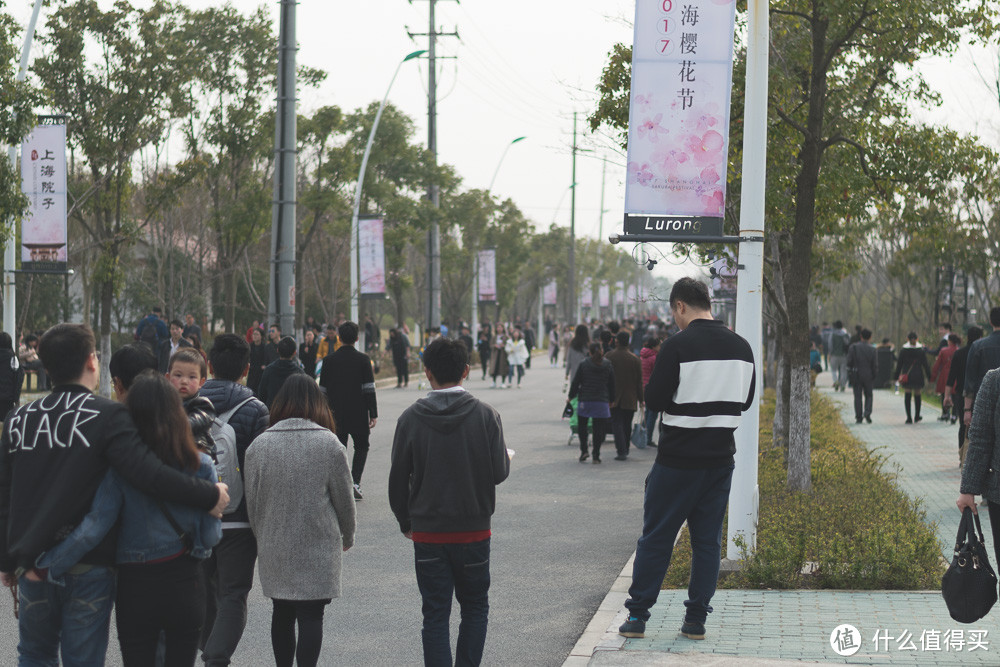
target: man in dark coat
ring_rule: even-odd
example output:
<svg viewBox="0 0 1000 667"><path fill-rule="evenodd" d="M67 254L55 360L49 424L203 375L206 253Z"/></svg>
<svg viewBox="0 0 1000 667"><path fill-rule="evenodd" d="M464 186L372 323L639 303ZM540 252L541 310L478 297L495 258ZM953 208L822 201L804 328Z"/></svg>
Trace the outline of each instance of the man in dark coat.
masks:
<svg viewBox="0 0 1000 667"><path fill-rule="evenodd" d="M349 435L355 447L352 465L355 500L362 500L360 483L369 449L370 429L376 425L377 411L374 377L370 358L353 347L358 340L359 326L352 322L345 322L338 327L337 334L342 346L324 358L319 384L324 390L334 416L338 439L346 446Z"/></svg>
<svg viewBox="0 0 1000 667"><path fill-rule="evenodd" d="M868 423L872 423L871 417L874 379L878 370L876 349L871 345L872 332L864 328L860 333L860 341L853 344L849 347L847 357L847 369L853 369L853 378L852 385L854 393L854 400L856 423L861 424L863 419Z"/></svg>
<svg viewBox="0 0 1000 667"><path fill-rule="evenodd" d="M305 372L295 360L297 348L295 340L288 336L282 338L277 344L277 351L279 359L271 363L264 369L256 396L270 409L274 400L287 378L292 375Z"/></svg>
<svg viewBox="0 0 1000 667"><path fill-rule="evenodd" d="M617 452L615 460L624 461L628 456L633 417L637 409L643 402L642 368L640 358L629 350L630 334L625 331L619 331L616 337L617 346L605 356L613 366L615 381L615 390L611 410L611 425Z"/></svg>
<svg viewBox="0 0 1000 667"><path fill-rule="evenodd" d="M268 365L279 359L280 357L277 346L282 337L281 327L277 324L272 324L268 330L268 342L264 345L265 360Z"/></svg>

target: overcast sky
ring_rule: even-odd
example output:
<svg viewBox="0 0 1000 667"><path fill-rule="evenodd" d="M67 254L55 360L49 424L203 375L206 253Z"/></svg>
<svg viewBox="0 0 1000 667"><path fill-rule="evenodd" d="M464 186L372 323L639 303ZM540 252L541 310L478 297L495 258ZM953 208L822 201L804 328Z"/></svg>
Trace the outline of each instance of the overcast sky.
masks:
<svg viewBox="0 0 1000 667"><path fill-rule="evenodd" d="M439 37L437 55L450 57L438 63L438 160L455 166L466 188L487 188L507 145L519 135L528 138L511 147L498 172L493 193L510 198L543 230L553 222L569 225L573 112L578 112L579 143L594 151L577 157L577 234L596 238L603 220L603 236L621 227L624 191L624 157L613 150L608 140L585 133L586 116L596 106L594 90L613 44L631 41L634 0L506 0L502 2L438 0L436 21L439 32L458 32L460 37ZM410 51L427 48L427 37L408 37L407 32L428 33L429 7L428 0L366 0L356 1L306 0L297 6L298 63L327 70L329 77L319 90L306 92L298 107L303 114L323 105L338 105L348 112L382 98L398 62ZM964 50L951 61L935 59L924 66L930 82L945 96L946 106L920 116L980 134L996 146L998 108L973 66L978 65L987 77L996 76L996 52ZM419 142L427 140L427 60L406 62L390 94L390 101L417 121ZM30 13L31 0L8 1L9 11L24 24ZM233 4L246 13L262 4L254 0L234 0ZM263 5L277 18L278 2ZM186 0L191 7L207 6L209 2ZM110 7L112 0L98 0L101 7ZM606 212L601 216L602 183Z"/></svg>

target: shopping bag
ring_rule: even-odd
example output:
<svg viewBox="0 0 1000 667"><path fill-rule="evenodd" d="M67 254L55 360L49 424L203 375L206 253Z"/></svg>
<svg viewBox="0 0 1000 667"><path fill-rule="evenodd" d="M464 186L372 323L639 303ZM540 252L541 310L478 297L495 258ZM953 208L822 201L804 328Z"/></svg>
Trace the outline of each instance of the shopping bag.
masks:
<svg viewBox="0 0 1000 667"><path fill-rule="evenodd" d="M965 508L959 526L953 560L942 579L942 593L952 619L962 623L973 623L986 616L998 599L998 584L997 577L989 562L979 518L977 514L973 514L970 508Z"/></svg>
<svg viewBox="0 0 1000 667"><path fill-rule="evenodd" d="M632 433L630 438L632 445L639 449L646 449L648 441L643 409L639 413L639 417L637 423L633 425Z"/></svg>

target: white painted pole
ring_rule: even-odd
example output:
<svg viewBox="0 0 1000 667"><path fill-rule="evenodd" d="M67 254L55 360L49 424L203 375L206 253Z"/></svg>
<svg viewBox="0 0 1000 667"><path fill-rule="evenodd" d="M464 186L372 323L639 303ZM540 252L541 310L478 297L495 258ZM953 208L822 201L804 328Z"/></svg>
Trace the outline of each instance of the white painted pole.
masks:
<svg viewBox="0 0 1000 667"><path fill-rule="evenodd" d="M16 274L12 272L16 269L17 247L17 220L11 223L11 234L6 243L4 255L3 310L3 330L11 336L16 347L17 342L16 323ZM18 71L16 75L16 82L23 82L26 76L31 45L43 0L35 0L31 17L27 27ZM17 146L9 146L8 151L8 158L16 174L20 171L17 159Z"/></svg>
<svg viewBox="0 0 1000 667"><path fill-rule="evenodd" d="M755 359L757 381L754 401L735 434L736 444L735 467L730 496L727 543L727 558L734 561L742 558L735 538L740 537L749 550L755 550L758 515L758 499L759 403L763 385L762 372L763 242L744 242L739 245L739 264L735 331L749 342ZM747 63L740 227L740 236L763 237L766 175L768 61L769 51L768 0L749 0Z"/></svg>

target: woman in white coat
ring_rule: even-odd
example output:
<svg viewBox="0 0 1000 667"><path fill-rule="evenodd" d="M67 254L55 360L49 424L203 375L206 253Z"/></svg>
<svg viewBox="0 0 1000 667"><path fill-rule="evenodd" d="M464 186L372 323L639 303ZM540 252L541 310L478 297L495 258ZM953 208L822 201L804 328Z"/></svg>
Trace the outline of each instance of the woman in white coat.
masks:
<svg viewBox="0 0 1000 667"><path fill-rule="evenodd" d="M511 337L506 340L505 347L509 368L507 386L512 386L513 378L516 368L517 374L517 386L520 388L525 366L529 353L526 346L521 329L517 327L512 330Z"/></svg>
<svg viewBox="0 0 1000 667"><path fill-rule="evenodd" d="M276 666L291 667L294 661L301 667L317 665L321 649L324 608L341 593L341 554L354 544L356 513L352 479L345 449L334 434L334 421L326 400L314 380L303 374L289 376L276 396L270 412L271 426L253 441L246 453L244 469L245 491L250 523L258 543L258 571L264 595L273 601L271 636Z"/></svg>

